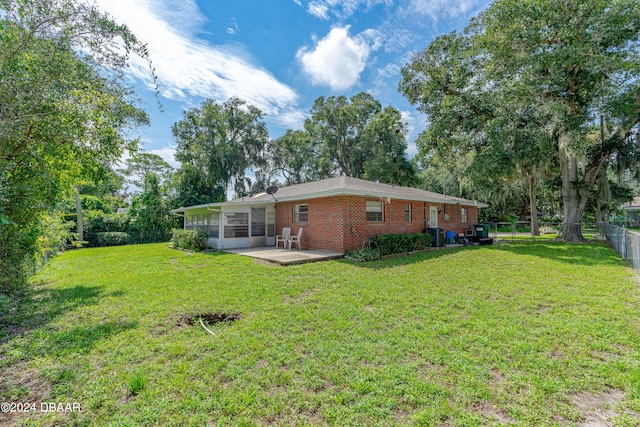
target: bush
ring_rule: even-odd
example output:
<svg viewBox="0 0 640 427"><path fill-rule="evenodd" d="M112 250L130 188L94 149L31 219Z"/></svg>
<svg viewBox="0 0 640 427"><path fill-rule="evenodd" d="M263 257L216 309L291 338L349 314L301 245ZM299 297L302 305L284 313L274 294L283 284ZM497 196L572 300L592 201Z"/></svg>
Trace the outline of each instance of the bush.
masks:
<svg viewBox="0 0 640 427"><path fill-rule="evenodd" d="M128 214L106 214L100 211L89 211L85 217L85 233L84 237L87 242L88 247L104 246L98 242L98 234L116 232L129 234L129 241L126 243L152 243L169 241L171 237L171 225L176 223L173 217L167 219L164 224L157 226L151 226L145 227L139 219Z"/></svg>
<svg viewBox="0 0 640 427"><path fill-rule="evenodd" d="M372 261L380 259L381 255L379 250L370 248L371 247L365 247L365 248L348 251L346 252L345 256L351 259L362 262L367 261Z"/></svg>
<svg viewBox="0 0 640 427"><path fill-rule="evenodd" d="M100 211L89 211L85 216L84 238L87 242L87 247L104 246L98 243L98 234L103 233L110 233L115 232L128 234L131 241L133 238L131 231L130 217L128 215L110 214L106 214Z"/></svg>
<svg viewBox="0 0 640 427"><path fill-rule="evenodd" d="M207 248L208 235L204 232L199 230L194 230L172 229L172 238L173 246L177 248L199 251Z"/></svg>
<svg viewBox="0 0 640 427"><path fill-rule="evenodd" d="M426 233L417 233L413 234L385 234L372 237L369 242L369 246L373 249L378 250L381 256L427 249L431 246L431 236Z"/></svg>
<svg viewBox="0 0 640 427"><path fill-rule="evenodd" d="M131 243L132 240L130 234L123 232L96 232L96 238L94 246L110 246L125 245Z"/></svg>
<svg viewBox="0 0 640 427"><path fill-rule="evenodd" d="M23 291L27 285L27 277L35 271L35 256L37 249L37 228L33 226L29 227L20 227L15 225L0 226L0 273L0 294L10 295Z"/></svg>

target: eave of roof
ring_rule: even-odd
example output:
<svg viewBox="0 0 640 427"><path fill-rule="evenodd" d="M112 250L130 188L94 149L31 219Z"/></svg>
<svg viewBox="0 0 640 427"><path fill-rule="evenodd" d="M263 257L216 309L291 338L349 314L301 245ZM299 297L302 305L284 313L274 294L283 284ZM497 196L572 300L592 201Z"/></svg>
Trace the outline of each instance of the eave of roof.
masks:
<svg viewBox="0 0 640 427"><path fill-rule="evenodd" d="M398 187L387 184L381 184L349 177L337 177L309 183L299 184L287 187L283 187L280 196L263 193L236 199L229 201L177 208L171 212L178 213L188 210L207 208L207 209L216 208L220 209L231 206L262 205L278 202L305 200L325 197L340 196L356 196L425 202L471 206L485 208L490 205L481 202L443 195L409 187ZM315 188L324 184L329 188L324 191ZM307 190L301 192L301 189Z"/></svg>

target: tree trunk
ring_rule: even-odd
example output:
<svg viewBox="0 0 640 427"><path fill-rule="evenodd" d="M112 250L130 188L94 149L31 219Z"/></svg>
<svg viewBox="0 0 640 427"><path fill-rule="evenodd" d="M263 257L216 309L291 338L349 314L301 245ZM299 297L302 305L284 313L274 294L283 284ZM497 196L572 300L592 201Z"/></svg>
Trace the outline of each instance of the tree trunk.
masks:
<svg viewBox="0 0 640 427"><path fill-rule="evenodd" d="M74 190L74 195L76 212L77 216L77 226L78 240L81 247L84 240L84 225L82 209L81 205L80 196L77 187Z"/></svg>
<svg viewBox="0 0 640 427"><path fill-rule="evenodd" d="M604 213L601 205L599 201L598 201L595 212L595 218L596 226L601 223L605 221L603 219L604 217Z"/></svg>
<svg viewBox="0 0 640 427"><path fill-rule="evenodd" d="M580 186L578 179L578 167L576 155L571 153L568 146L569 142L567 137L561 137L558 142L562 184L562 191L563 209L564 217L560 239L567 241L583 241L582 228L582 218L589 194L587 186Z"/></svg>

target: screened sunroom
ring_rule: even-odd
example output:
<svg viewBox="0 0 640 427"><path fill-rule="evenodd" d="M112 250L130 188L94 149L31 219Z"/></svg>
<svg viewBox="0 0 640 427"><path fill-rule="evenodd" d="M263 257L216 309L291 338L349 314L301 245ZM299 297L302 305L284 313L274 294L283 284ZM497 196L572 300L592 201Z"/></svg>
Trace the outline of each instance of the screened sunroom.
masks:
<svg viewBox="0 0 640 427"><path fill-rule="evenodd" d="M275 203L255 205L250 205L235 203L223 202L177 209L173 213L184 215L184 226L186 230L199 230L205 232L209 237L208 244L211 248L220 249L228 249L254 247L271 246L275 245Z"/></svg>

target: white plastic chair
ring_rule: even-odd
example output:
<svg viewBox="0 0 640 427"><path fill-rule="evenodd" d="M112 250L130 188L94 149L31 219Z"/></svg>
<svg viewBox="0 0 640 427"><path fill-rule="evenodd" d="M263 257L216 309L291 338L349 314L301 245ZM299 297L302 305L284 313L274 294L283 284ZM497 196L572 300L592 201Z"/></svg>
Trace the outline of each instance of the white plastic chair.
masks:
<svg viewBox="0 0 640 427"><path fill-rule="evenodd" d="M291 232L291 228L289 227L284 227L282 230L282 234L276 236L276 245L275 243L276 249L279 245L279 241L283 242L283 249L286 249L288 241L290 237Z"/></svg>
<svg viewBox="0 0 640 427"><path fill-rule="evenodd" d="M291 250L292 246L292 244L296 243L298 245L299 249L300 250L301 250L300 241L303 230L303 228L299 228L297 236L290 236L288 240L288 249Z"/></svg>

